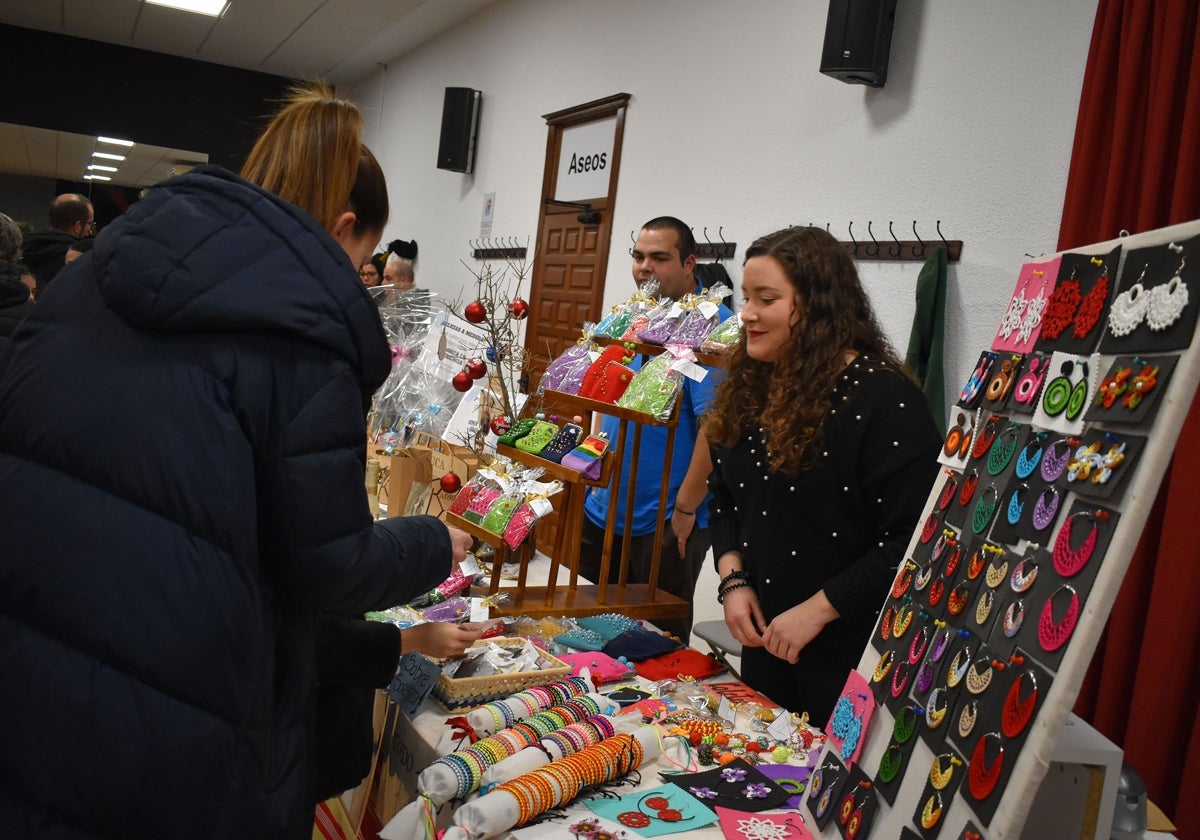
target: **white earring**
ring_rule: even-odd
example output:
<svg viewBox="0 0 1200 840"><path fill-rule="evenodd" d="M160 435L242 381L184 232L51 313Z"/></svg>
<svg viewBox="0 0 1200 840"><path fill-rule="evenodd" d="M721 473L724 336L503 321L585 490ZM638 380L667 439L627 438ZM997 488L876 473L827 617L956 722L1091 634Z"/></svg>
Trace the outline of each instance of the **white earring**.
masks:
<svg viewBox="0 0 1200 840"><path fill-rule="evenodd" d="M1155 287L1147 294L1148 299L1146 317L1147 324L1153 331L1164 331L1181 317L1188 304L1188 286L1182 279L1181 274L1186 261L1184 259L1174 277L1166 283Z"/></svg>
<svg viewBox="0 0 1200 840"><path fill-rule="evenodd" d="M1141 281L1146 275L1145 267L1140 277L1130 288L1117 295L1110 308L1108 323L1110 334L1116 337L1124 336L1134 331L1146 316L1150 295L1146 294Z"/></svg>

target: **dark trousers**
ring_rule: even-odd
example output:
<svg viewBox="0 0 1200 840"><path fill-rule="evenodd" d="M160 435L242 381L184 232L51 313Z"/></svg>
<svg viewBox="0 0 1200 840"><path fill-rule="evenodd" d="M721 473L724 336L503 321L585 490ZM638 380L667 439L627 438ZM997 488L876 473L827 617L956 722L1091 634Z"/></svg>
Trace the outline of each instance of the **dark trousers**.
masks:
<svg viewBox="0 0 1200 840"><path fill-rule="evenodd" d="M679 556L678 543L671 530L671 523L668 519L664 526L660 558L658 588L687 602L687 614L685 618L657 619L652 622L661 629L679 637L686 645L689 641L693 619L693 603L695 586L707 554L712 544L708 529L694 529L688 539L684 556ZM594 582L598 582L603 547L604 531L585 516L583 523L579 570L581 575ZM628 583L648 583L651 564L654 533L631 538ZM610 567L609 584L618 582L623 535L614 534Z"/></svg>

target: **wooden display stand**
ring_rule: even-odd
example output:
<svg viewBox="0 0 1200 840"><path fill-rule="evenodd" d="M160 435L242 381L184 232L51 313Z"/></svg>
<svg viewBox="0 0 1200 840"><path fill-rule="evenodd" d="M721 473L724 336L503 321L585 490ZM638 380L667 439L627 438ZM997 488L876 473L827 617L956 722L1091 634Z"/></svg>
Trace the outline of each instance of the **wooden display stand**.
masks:
<svg viewBox="0 0 1200 840"><path fill-rule="evenodd" d="M636 619L676 618L687 615L688 602L657 589L664 524L660 518L655 531L651 569L647 584L628 582L628 562L631 540L632 519L642 428L646 426L667 427L667 439L659 502L660 509L666 507L678 415L678 405L667 421L614 405L560 392L546 392L555 403L581 414L592 412L617 417L622 421L616 444L605 456L600 480L584 479L579 473L513 447L498 445L497 453L525 465L542 467L547 475L562 481L564 486L559 512L559 522L547 585L534 587L526 586L527 554L521 561L515 597L495 610L499 614L540 616L551 615L591 615L615 611ZM588 585L578 584L578 562L587 487L608 486L613 496L621 491L622 477L618 462L627 445L631 446L632 460L626 499L626 507L619 578L615 588L608 583L616 524L616 505L610 506L606 523L599 583ZM509 549L499 537L457 517L448 517L448 522L503 550ZM558 568L560 564L571 571L566 589L558 589ZM494 569L489 595L498 590L499 573Z"/></svg>

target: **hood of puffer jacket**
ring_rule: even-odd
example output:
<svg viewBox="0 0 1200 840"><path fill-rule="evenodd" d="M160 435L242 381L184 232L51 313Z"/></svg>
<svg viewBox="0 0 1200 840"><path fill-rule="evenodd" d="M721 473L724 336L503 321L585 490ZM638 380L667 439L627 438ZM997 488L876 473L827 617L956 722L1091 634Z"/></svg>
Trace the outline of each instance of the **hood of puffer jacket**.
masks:
<svg viewBox="0 0 1200 840"><path fill-rule="evenodd" d="M23 260L28 263L39 264L53 258L60 260L65 252L78 238L67 233L56 231L45 231L32 233L25 237L21 249Z"/></svg>
<svg viewBox="0 0 1200 840"><path fill-rule="evenodd" d="M299 208L221 168L207 165L159 184L100 234L92 252L100 291L109 307L136 328L174 334L228 332L288 333L344 356L358 371L367 393L373 392L391 371L390 349L377 312L346 253L315 219Z"/></svg>

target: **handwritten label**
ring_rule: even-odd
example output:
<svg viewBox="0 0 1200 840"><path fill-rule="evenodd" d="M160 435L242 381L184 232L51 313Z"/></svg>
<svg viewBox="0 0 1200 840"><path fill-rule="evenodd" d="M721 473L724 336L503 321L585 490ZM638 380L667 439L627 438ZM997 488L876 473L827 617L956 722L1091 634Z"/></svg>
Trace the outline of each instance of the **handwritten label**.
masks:
<svg viewBox="0 0 1200 840"><path fill-rule="evenodd" d="M480 573L481 569L474 555L472 554L467 554L463 561L460 561L459 568L464 577L471 578Z"/></svg>
<svg viewBox="0 0 1200 840"><path fill-rule="evenodd" d="M399 668L388 689L389 698L410 718L414 716L432 691L441 673L441 667L419 652L412 652L403 655L400 660Z"/></svg>
<svg viewBox="0 0 1200 840"><path fill-rule="evenodd" d="M719 310L719 306L715 303L711 301L703 301L698 307L699 311L706 319L710 319L717 314Z"/></svg>
<svg viewBox="0 0 1200 840"><path fill-rule="evenodd" d="M470 600L470 622L480 622L487 621L490 616L490 608L483 598L479 597L472 597Z"/></svg>
<svg viewBox="0 0 1200 840"><path fill-rule="evenodd" d="M670 369L678 371L687 377L697 382L702 382L708 374L707 369L691 361L683 359L678 359L670 364Z"/></svg>
<svg viewBox="0 0 1200 840"><path fill-rule="evenodd" d="M790 715L786 710L782 710L771 724L767 728L767 733L773 738L779 741L786 741L796 731L796 727Z"/></svg>

